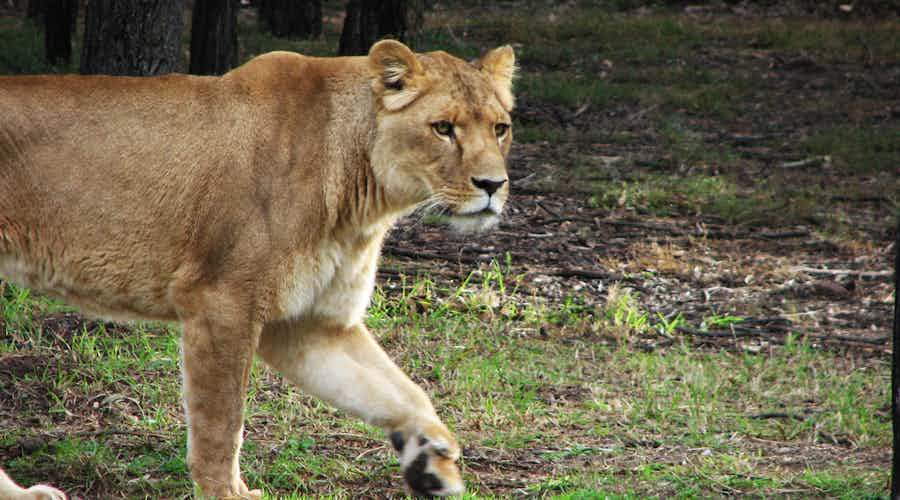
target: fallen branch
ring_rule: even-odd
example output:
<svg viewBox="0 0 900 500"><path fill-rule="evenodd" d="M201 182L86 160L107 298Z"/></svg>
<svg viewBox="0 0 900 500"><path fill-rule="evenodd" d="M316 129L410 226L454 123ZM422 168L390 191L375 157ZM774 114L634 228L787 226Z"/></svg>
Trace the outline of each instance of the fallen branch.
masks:
<svg viewBox="0 0 900 500"><path fill-rule="evenodd" d="M590 270L566 268L568 269L560 269L552 272L553 275L566 278L570 277L574 277L590 279L604 279L617 281L625 279L621 274L605 272L606 271L596 271Z"/></svg>
<svg viewBox="0 0 900 500"><path fill-rule="evenodd" d="M751 234L750 236L759 238L764 239L781 239L790 238L805 237L810 235L809 231L801 230L785 230L787 231L773 232L764 232Z"/></svg>
<svg viewBox="0 0 900 500"><path fill-rule="evenodd" d="M555 217L535 220L536 224L553 224L567 222L579 222L592 224L641 229L650 231L661 232L680 237L687 236L698 236L711 239L752 239L779 240L791 238L806 237L810 235L809 231L800 229L768 232L763 231L755 232L737 232L718 227L707 227L702 230L693 232L687 229L671 225L625 219L617 219L586 216L563 216L550 211L539 203L538 206Z"/></svg>
<svg viewBox="0 0 900 500"><path fill-rule="evenodd" d="M521 195L530 196L546 196L549 194L556 193L572 195L579 195L592 196L596 195L596 191L588 189L584 189L568 186L563 187L559 186L518 187L514 186L511 187L512 192L517 196Z"/></svg>
<svg viewBox="0 0 900 500"><path fill-rule="evenodd" d="M833 196L829 199L832 201L848 202L865 203L883 203L894 204L890 198L883 196L860 196L856 197L852 196Z"/></svg>
<svg viewBox="0 0 900 500"><path fill-rule="evenodd" d="M799 168L804 167L819 166L830 163L831 159L830 156L824 155L826 156L817 156L795 161L790 161L781 163L781 168Z"/></svg>
<svg viewBox="0 0 900 500"><path fill-rule="evenodd" d="M764 332L748 330L730 330L726 331L722 330L702 331L687 327L679 326L678 330L689 335L713 338L733 338L759 337L768 336Z"/></svg>
<svg viewBox="0 0 900 500"><path fill-rule="evenodd" d="M875 337L871 338L863 337L855 337L839 335L829 336L811 336L809 337L824 340L835 340L843 342L856 342L874 345L883 345L889 340L890 336Z"/></svg>
<svg viewBox="0 0 900 500"><path fill-rule="evenodd" d="M837 436L828 433L821 430L816 430L817 437L821 437L828 441L829 441L836 445L845 446L852 446L853 442L849 439L845 437Z"/></svg>
<svg viewBox="0 0 900 500"><path fill-rule="evenodd" d="M754 419L790 419L800 421L805 421L806 417L797 414L784 412L773 412L764 412L756 414L750 415L749 414L749 418Z"/></svg>
<svg viewBox="0 0 900 500"><path fill-rule="evenodd" d="M580 222L592 224L598 220L593 218L580 216L557 216L552 218L539 220L538 223L543 224L551 224L567 222Z"/></svg>
<svg viewBox="0 0 900 500"><path fill-rule="evenodd" d="M154 431L142 429L130 428L117 428L113 427L96 430L58 431L50 431L42 433L43 436L47 436L55 440L61 440L71 436L88 437L98 437L116 435L121 435L142 438L152 437L158 440L168 441L172 439L175 434L163 431Z"/></svg>
<svg viewBox="0 0 900 500"><path fill-rule="evenodd" d="M552 216L558 219L561 219L562 217L559 213L550 209L541 202L539 201L536 203L539 207Z"/></svg>
<svg viewBox="0 0 900 500"><path fill-rule="evenodd" d="M636 283L636 278L627 277L617 273L612 273L601 271L597 271L581 269L565 268L547 272L545 274L568 278L573 278L592 279L625 282L621 286L633 289L645 294L650 294L650 290Z"/></svg>
<svg viewBox="0 0 900 500"><path fill-rule="evenodd" d="M666 232L677 235L684 235L686 232L676 227L665 225L631 220L603 219L592 219L592 221L598 224L602 224L613 225L619 227L632 227L649 230Z"/></svg>
<svg viewBox="0 0 900 500"><path fill-rule="evenodd" d="M384 245L383 252L391 256L405 257L415 259L425 259L442 260L450 262L458 263L475 264L481 262L489 261L489 259L471 256L457 255L446 255L423 251L414 251L390 245Z"/></svg>
<svg viewBox="0 0 900 500"><path fill-rule="evenodd" d="M739 325L735 325L749 330L753 324L761 328L765 328L771 331L777 331L781 333L785 333L793 327L793 322L786 318L780 317L747 317Z"/></svg>
<svg viewBox="0 0 900 500"><path fill-rule="evenodd" d="M854 276L860 279L868 279L875 280L893 277L893 271L889 270L881 271L863 271L844 269L821 269L802 266L797 266L790 269L795 273L803 273L818 277L831 277Z"/></svg>
<svg viewBox="0 0 900 500"><path fill-rule="evenodd" d="M757 134L722 134L721 139L729 141L737 145L746 145L762 141L767 139L772 136L767 135Z"/></svg>
<svg viewBox="0 0 900 500"><path fill-rule="evenodd" d="M633 162L635 166L647 167L657 169L669 168L669 162L660 160L644 159L637 159Z"/></svg>

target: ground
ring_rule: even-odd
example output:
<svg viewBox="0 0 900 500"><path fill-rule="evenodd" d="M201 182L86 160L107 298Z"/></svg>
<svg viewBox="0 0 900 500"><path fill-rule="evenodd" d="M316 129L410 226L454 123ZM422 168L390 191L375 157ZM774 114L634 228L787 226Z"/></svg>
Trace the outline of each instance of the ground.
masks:
<svg viewBox="0 0 900 500"><path fill-rule="evenodd" d="M464 444L463 472L472 497L551 496L560 498L758 496L888 497L890 445L891 262L900 194L900 24L892 12L849 12L788 2L761 7L744 3L633 8L641 2L549 3L513 1L493 6L436 3L418 46L472 57L500 43L513 43L520 62L508 217L494 232L472 238L450 234L439 216L419 213L404 222L388 241L368 322L392 356L434 397L436 407ZM177 371L177 328L155 324L120 325L85 319L63 306L9 284L0 284L0 464L21 482L48 481L81 498L144 497L182 498L190 495ZM243 468L247 481L273 497L334 495L373 498L405 494L397 463L381 433L304 395L258 363L250 391ZM16 18L0 17L0 68L4 73L54 70L39 64L40 39ZM242 18L242 58L276 48L333 54L340 23L339 8L330 8L323 41L274 40L258 31L249 13Z"/></svg>

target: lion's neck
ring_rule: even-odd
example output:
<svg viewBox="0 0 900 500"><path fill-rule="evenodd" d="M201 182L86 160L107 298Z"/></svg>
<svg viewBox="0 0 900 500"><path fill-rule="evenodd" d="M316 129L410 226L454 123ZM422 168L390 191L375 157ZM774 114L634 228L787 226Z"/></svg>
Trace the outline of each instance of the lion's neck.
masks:
<svg viewBox="0 0 900 500"><path fill-rule="evenodd" d="M371 88L368 77L361 77L358 81L346 82L331 94L331 115L326 135L331 150L325 153L332 157L330 162L333 167L326 174L325 192L327 204L332 217L335 231L358 235L380 235L387 231L402 213L404 207L400 206L391 199L383 186L377 181L371 162L371 155L375 132L375 114Z"/></svg>

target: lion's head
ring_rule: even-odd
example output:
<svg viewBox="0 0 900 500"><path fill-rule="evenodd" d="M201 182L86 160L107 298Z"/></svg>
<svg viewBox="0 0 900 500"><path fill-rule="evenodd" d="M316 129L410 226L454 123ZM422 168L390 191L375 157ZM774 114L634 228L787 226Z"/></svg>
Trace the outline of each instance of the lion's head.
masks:
<svg viewBox="0 0 900 500"><path fill-rule="evenodd" d="M369 52L377 114L377 128L372 160L377 179L392 198L408 205L426 204L446 209L455 228L465 231L484 230L496 225L508 195L509 185L505 164L512 140L510 113L514 104L511 86L516 64L512 47L506 46L495 49L473 63L466 62L443 52L415 54L399 41L385 40L374 45Z"/></svg>

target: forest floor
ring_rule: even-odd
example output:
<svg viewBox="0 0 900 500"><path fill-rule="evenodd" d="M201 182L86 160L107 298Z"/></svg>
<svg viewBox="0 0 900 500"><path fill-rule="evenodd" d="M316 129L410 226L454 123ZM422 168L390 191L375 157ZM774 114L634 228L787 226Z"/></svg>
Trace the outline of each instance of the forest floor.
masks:
<svg viewBox="0 0 900 500"><path fill-rule="evenodd" d="M840 13L810 15L786 1L776 10L718 4L700 7L618 9L504 1L495 7L449 7L443 3L429 13L421 47L472 57L498 44L512 43L519 58L509 212L496 231L474 237L449 233L439 216L421 215L404 221L387 243L368 323L393 357L434 397L435 406L464 444L463 471L472 496L651 497L765 496L888 497L890 455L890 333L893 299L891 263L900 195L900 22ZM153 324L118 325L85 319L63 306L10 285L0 285L0 464L21 482L48 481L81 498L190 496L177 370L177 328ZM273 497L330 495L378 498L405 494L398 466L380 433L304 395L259 363L252 378L243 465L246 481ZM245 18L241 31L243 58L274 48L333 54L341 19L330 11L323 41L271 40ZM15 19L0 18L0 72L26 72L29 49L41 42Z"/></svg>

